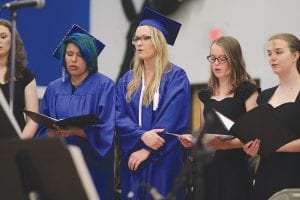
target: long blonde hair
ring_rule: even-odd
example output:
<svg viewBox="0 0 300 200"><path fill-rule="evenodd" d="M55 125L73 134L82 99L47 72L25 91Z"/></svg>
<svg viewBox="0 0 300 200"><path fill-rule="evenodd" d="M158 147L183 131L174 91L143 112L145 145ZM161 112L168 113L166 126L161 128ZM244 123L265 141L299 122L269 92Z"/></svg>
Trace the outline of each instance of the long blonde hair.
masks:
<svg viewBox="0 0 300 200"><path fill-rule="evenodd" d="M168 50L166 40L163 34L157 29L149 25L150 31L151 41L153 44L156 51L155 66L155 71L154 76L152 80L149 85L145 89L143 94L142 101L143 105L149 106L153 99L156 90L160 83L162 77L165 72L170 68L170 64L168 54ZM133 78L128 85L127 90L126 98L127 102L131 101L132 94L139 88L142 78L142 74L144 70L144 64L143 60L138 58L136 52L133 59Z"/></svg>

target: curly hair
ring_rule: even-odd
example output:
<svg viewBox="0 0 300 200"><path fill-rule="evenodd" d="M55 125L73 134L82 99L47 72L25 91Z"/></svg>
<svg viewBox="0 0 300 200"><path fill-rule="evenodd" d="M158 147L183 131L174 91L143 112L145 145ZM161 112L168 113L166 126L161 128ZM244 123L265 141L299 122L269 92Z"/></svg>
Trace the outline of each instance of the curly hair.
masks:
<svg viewBox="0 0 300 200"><path fill-rule="evenodd" d="M15 78L18 79L22 78L23 74L23 72L27 64L26 52L25 51L23 44L23 42L20 36L16 30L15 38L16 42L16 47L15 66ZM7 62L7 67L8 69L5 75L5 81L8 82L10 78L9 76L10 72L10 64L11 52L9 52L9 54ZM0 19L0 25L7 27L9 30L11 35L12 28L12 26L11 24L8 20L2 19Z"/></svg>

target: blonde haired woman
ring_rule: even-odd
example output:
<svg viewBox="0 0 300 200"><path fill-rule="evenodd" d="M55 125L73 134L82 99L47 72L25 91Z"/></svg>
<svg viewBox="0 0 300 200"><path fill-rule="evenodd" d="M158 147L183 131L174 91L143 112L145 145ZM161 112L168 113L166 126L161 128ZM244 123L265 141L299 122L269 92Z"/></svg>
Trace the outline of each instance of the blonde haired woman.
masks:
<svg viewBox="0 0 300 200"><path fill-rule="evenodd" d="M122 153L121 164L121 179L122 199L126 199L129 194L134 199L152 199L147 192L147 188L151 186L157 189L159 193L165 196L170 192L175 179L178 175L183 165L183 150L177 137L169 134L170 132L180 134L187 132L189 117L190 105L190 87L188 78L184 70L169 61L167 50L167 43L173 45L180 27L180 24L150 9L145 9L138 27L132 40L136 49L133 64L133 69L126 73L119 81L117 87L117 107L116 124L118 131L118 137ZM184 192L182 190L177 193L177 199L183 199Z"/></svg>

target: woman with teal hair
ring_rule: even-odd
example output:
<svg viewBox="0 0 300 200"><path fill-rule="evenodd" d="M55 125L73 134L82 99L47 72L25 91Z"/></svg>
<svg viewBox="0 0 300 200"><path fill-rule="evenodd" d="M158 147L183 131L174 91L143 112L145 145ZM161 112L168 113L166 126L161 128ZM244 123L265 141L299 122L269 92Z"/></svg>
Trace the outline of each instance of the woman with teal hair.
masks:
<svg viewBox="0 0 300 200"><path fill-rule="evenodd" d="M63 66L66 67L66 61L64 58L66 54L66 49L68 44L71 43L75 44L78 48L79 46L79 51L81 55L85 60L87 65L88 70L93 73L98 71L98 63L97 61L98 53L97 53L102 47L101 52L104 47L105 46L101 47L99 42L99 47L97 49L97 45L94 44L97 43L97 39L91 37L85 34L81 33L73 33L65 39L61 45L54 53L54 57L55 57L60 60Z"/></svg>
<svg viewBox="0 0 300 200"><path fill-rule="evenodd" d="M48 129L45 127L40 127L37 136L42 137L47 136L51 137L62 136L68 144L72 144L80 147L93 180L101 200L109 200L114 199L113 194L113 183L114 157L113 144L115 124L115 87L112 80L98 72L98 68L97 57L103 49L105 45L76 25L73 26L54 52L53 56L59 60L62 65L65 72L62 78L55 80L48 85L41 105L41 113L51 117L59 119L64 118L88 114L95 114L100 120L102 124L83 127L57 127L57 129Z"/></svg>

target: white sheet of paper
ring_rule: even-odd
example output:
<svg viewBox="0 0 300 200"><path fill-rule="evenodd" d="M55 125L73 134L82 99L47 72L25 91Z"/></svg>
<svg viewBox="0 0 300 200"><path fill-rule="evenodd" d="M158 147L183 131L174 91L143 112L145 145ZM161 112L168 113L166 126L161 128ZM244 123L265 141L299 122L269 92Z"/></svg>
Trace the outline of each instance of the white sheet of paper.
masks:
<svg viewBox="0 0 300 200"><path fill-rule="evenodd" d="M166 134L178 137L182 136L179 134L167 132L164 133Z"/></svg>
<svg viewBox="0 0 300 200"><path fill-rule="evenodd" d="M234 123L233 121L225 116L219 112L215 110L214 110L217 115L221 121L227 129L228 130L230 130Z"/></svg>
<svg viewBox="0 0 300 200"><path fill-rule="evenodd" d="M165 133L165 134L170 135L177 137L183 136L182 135L174 133L166 132ZM185 137L186 139L193 143L197 141L196 140L194 137L190 138L191 137Z"/></svg>
<svg viewBox="0 0 300 200"><path fill-rule="evenodd" d="M221 139L222 140L230 140L234 138L235 137L231 135L215 134L208 133L204 134L204 135L202 139L203 144L204 143L208 143L215 139L217 137Z"/></svg>

